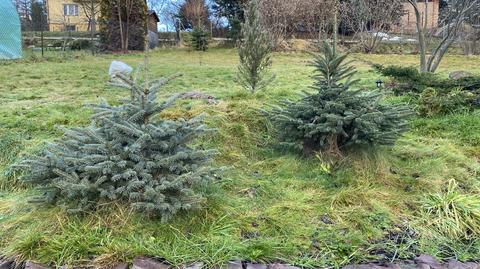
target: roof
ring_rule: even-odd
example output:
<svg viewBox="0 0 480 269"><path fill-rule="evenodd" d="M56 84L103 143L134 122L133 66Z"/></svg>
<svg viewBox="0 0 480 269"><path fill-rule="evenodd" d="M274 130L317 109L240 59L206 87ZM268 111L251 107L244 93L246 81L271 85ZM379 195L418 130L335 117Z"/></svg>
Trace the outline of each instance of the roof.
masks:
<svg viewBox="0 0 480 269"><path fill-rule="evenodd" d="M150 16L154 16L158 23L159 21L160 23L160 20L157 14L154 10L148 10L148 15Z"/></svg>

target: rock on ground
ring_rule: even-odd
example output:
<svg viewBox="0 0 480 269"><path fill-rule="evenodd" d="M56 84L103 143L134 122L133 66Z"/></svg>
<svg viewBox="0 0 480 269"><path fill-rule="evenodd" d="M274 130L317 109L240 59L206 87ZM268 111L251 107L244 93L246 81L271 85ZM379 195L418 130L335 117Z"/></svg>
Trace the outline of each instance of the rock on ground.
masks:
<svg viewBox="0 0 480 269"><path fill-rule="evenodd" d="M455 80L456 80L468 77L472 77L473 75L472 73L464 71L454 71L449 74L449 78Z"/></svg>
<svg viewBox="0 0 480 269"><path fill-rule="evenodd" d="M132 269L170 269L170 265L168 265L164 263L153 258L143 257L138 257L134 259Z"/></svg>

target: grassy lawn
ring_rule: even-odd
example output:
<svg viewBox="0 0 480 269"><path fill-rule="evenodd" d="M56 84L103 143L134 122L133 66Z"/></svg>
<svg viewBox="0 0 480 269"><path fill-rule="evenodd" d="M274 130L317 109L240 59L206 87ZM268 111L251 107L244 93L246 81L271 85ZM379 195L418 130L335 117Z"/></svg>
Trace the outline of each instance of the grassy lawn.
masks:
<svg viewBox="0 0 480 269"><path fill-rule="evenodd" d="M340 169L331 172L318 158L306 159L295 153L278 149L269 131L270 126L258 110L285 98L293 98L312 83L308 53L275 54L273 70L278 79L268 89L253 95L244 91L234 82L237 62L235 50L215 49L201 55L181 50L164 50L153 52L150 61L151 76L184 74L167 86L162 98L176 92L199 91L212 95L220 100L219 105L209 105L200 100L183 100L163 115L170 118L189 117L205 112L208 125L217 129L217 133L198 142L207 147L219 150L213 165L228 168L220 180L206 190L204 207L192 213L178 216L166 223L134 213L121 204L104 206L97 212L81 217L68 215L60 209L29 204L29 198L35 191L18 181L19 175L8 167L24 155L40 149L43 142L58 138L62 133L56 126L74 127L88 124L91 111L83 105L105 99L113 103L128 93L107 86L109 63L116 58L136 67L143 62L142 55L103 55L96 57L80 54L68 58L0 64L0 253L16 257L21 260L32 259L42 263L75 264L93 261L98 266L121 260L127 261L138 255L158 256L175 265L198 261L214 266L236 259L256 261L280 261L306 267L326 266L335 267L355 262L409 258L422 252L441 258L477 259L480 252L480 239L455 240L433 231L428 215L421 210L426 194L442 192L452 178L456 180L462 193L480 195L480 111L428 119L420 118L413 119L412 128L393 148L347 157ZM416 65L416 55L370 55L352 54L351 58L358 69L359 87L373 89L380 76L369 68L368 62L402 65ZM446 76L450 71L463 70L480 73L480 58L448 55L438 72Z"/></svg>

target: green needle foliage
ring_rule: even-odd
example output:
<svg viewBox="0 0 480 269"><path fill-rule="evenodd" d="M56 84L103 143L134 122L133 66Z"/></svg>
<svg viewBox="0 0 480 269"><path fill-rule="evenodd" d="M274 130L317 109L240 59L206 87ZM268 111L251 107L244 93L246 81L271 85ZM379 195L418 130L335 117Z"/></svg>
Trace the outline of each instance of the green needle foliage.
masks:
<svg viewBox="0 0 480 269"><path fill-rule="evenodd" d="M271 56L273 48L273 44L270 37L261 24L261 16L259 10L259 4L258 0L252 0L249 4L245 13L245 22L242 26L243 41L241 42L238 50L240 62L237 75L239 83L246 89L252 92L260 90L264 88L273 81L274 76L268 74L268 70L272 65Z"/></svg>
<svg viewBox="0 0 480 269"><path fill-rule="evenodd" d="M412 114L407 107L400 105L389 105L381 103L382 95L378 92L367 92L359 90L349 90L356 81L352 79L355 72L354 68L345 62L347 55L338 54L326 41L323 47L323 52L314 56L313 65L316 69L315 82L312 88L315 92L304 92L302 98L298 101L283 101L281 106L275 108L269 113L283 143L303 150L305 154L311 154L316 151L321 151L334 155L340 155L344 149L364 145L391 145L396 141L397 137L407 130L408 124L408 117Z"/></svg>
<svg viewBox="0 0 480 269"><path fill-rule="evenodd" d="M208 49L208 33L201 27L194 27L191 34L191 38L190 40L192 48L196 51L207 51Z"/></svg>
<svg viewBox="0 0 480 269"><path fill-rule="evenodd" d="M447 189L444 193L430 194L424 199L423 209L426 214L425 220L441 234L453 239L470 239L478 238L480 235L480 196L472 194L462 194L457 191L458 186L455 180L450 180Z"/></svg>
<svg viewBox="0 0 480 269"><path fill-rule="evenodd" d="M161 217L165 221L180 210L187 210L197 206L202 196L194 191L195 187L211 178L213 170L206 164L214 152L188 146L195 138L209 131L200 118L173 120L162 119L159 114L174 103L178 95L173 96L161 103L157 103L157 92L171 79L161 79L140 84L137 79L131 80L123 76L117 76L114 81L114 85L127 89L131 92L130 98L118 106L112 106L104 102L93 106L95 112L90 127L65 130L64 136L58 141L48 144L42 153L22 162L21 166L25 168L28 174L24 179L36 185L42 190L42 195L35 201L57 204L73 213L95 209L100 203L119 202L130 204L132 208Z"/></svg>

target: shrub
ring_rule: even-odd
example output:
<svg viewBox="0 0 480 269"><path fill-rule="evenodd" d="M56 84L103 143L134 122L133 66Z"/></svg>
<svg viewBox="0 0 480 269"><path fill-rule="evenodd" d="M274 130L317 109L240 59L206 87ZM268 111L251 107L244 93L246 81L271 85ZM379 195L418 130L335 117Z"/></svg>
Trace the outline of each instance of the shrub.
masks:
<svg viewBox="0 0 480 269"><path fill-rule="evenodd" d="M91 44L92 44L90 40L86 40L84 39L82 40L75 40L70 44L70 48L73 50L84 50L91 49Z"/></svg>
<svg viewBox="0 0 480 269"><path fill-rule="evenodd" d="M242 30L242 24L241 20L237 18L232 18L229 23L230 27L228 30L227 35L228 38L232 39L233 43L236 44L242 37L242 33L241 28Z"/></svg>
<svg viewBox="0 0 480 269"><path fill-rule="evenodd" d="M195 191L195 187L209 179L213 170L205 165L213 152L189 146L193 139L209 131L202 123L200 118L173 120L163 119L159 114L174 103L178 95L173 96L161 103L157 103L157 93L169 79L162 79L143 85L119 75L115 79L115 85L131 90L130 98L117 107L104 103L93 106L95 112L90 126L66 130L64 137L54 143L48 144L42 153L22 162L20 166L25 168L27 175L24 179L40 188L44 193L35 201L58 204L73 213L94 209L101 203L110 202L121 202L129 204L135 209L161 216L162 220L166 220L180 210L186 210L198 205L202 196Z"/></svg>
<svg viewBox="0 0 480 269"><path fill-rule="evenodd" d="M241 26L242 32L243 40L240 44L238 49L240 64L238 68L237 77L240 84L246 89L252 92L265 88L267 85L273 81L274 76L267 76L267 72L271 65L271 55L273 48L273 44L264 28L261 26L261 15L259 11L259 4L258 0L252 0L249 4L245 14L245 23Z"/></svg>
<svg viewBox="0 0 480 269"><path fill-rule="evenodd" d="M374 63L373 67L384 76L392 78L395 86L393 90L395 90L397 94L404 94L410 92L419 93L428 88L433 88L447 90L459 89L478 94L480 94L480 77L478 76L467 77L455 80L456 79L444 79L432 73L420 73L415 67L391 66L385 67Z"/></svg>
<svg viewBox="0 0 480 269"><path fill-rule="evenodd" d="M475 108L480 106L480 76L467 77L459 79L443 79L432 73L421 74L415 67L388 66L374 65L373 67L383 75L393 78L393 81L387 84L387 88L391 89L397 95L410 95L418 103L417 107L420 115L425 116L431 116Z"/></svg>
<svg viewBox="0 0 480 269"><path fill-rule="evenodd" d="M434 227L436 231L443 235L453 239L468 239L480 236L480 196L473 194L462 194L457 191L457 184L454 180L450 180L449 184L445 192L427 195L423 202L422 208L425 214L425 219L430 225Z"/></svg>
<svg viewBox="0 0 480 269"><path fill-rule="evenodd" d="M51 45L52 47L59 48L64 46L64 41L60 40L57 40L51 43Z"/></svg>
<svg viewBox="0 0 480 269"><path fill-rule="evenodd" d="M459 89L453 90L451 91L439 90L432 88L428 88L420 94L418 101L418 110L420 115L429 117L437 115L443 115L448 114L454 112L458 112L462 110L469 110L468 106L473 100L473 94Z"/></svg>
<svg viewBox="0 0 480 269"><path fill-rule="evenodd" d="M193 31L191 33L190 40L191 46L194 50L199 51L204 51L208 50L208 34L203 28L199 27L194 27Z"/></svg>
<svg viewBox="0 0 480 269"><path fill-rule="evenodd" d="M303 149L305 155L317 151L324 151L330 154L339 155L344 149L364 145L391 145L396 141L397 137L407 130L408 118L411 113L409 109L402 105L381 104L382 96L379 92L365 92L358 90L349 90L355 82L352 78L355 72L354 68L345 63L347 55L340 55L325 42L324 45L323 54L316 55L313 64L316 70L314 87L315 93L305 92L300 101L284 101L281 106L273 109L269 114L278 131L279 137L283 144Z"/></svg>
<svg viewBox="0 0 480 269"><path fill-rule="evenodd" d="M395 94L400 95L411 92L415 93L419 93L429 87L433 87L430 82L436 80L435 75L430 73L424 74L420 73L415 67L391 66L384 67L384 66L376 64L372 66L383 75L394 79L393 85L395 85L394 90Z"/></svg>

